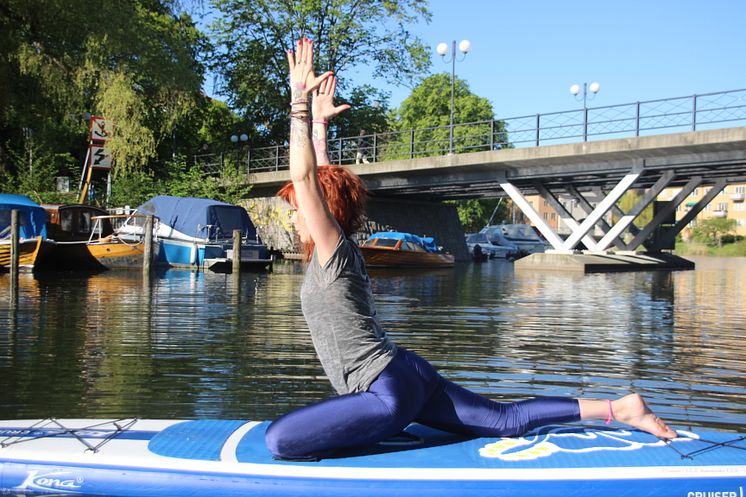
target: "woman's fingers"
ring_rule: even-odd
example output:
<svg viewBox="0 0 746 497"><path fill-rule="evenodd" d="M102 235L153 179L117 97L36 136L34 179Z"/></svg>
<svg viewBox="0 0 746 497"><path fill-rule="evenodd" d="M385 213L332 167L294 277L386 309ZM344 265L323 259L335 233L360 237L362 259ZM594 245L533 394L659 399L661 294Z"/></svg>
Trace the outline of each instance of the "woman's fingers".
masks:
<svg viewBox="0 0 746 497"><path fill-rule="evenodd" d="M331 96L335 95L336 89L336 77L332 77L327 80L324 82L328 81L329 82L328 87L328 92Z"/></svg>
<svg viewBox="0 0 746 497"><path fill-rule="evenodd" d="M351 108L351 105L347 104L342 104L334 108L335 114L336 115L337 115Z"/></svg>
<svg viewBox="0 0 746 497"><path fill-rule="evenodd" d="M288 63L290 70L292 71L295 66L295 60L294 53L292 49L288 49L287 51L287 55Z"/></svg>
<svg viewBox="0 0 746 497"><path fill-rule="evenodd" d="M308 75L308 79L311 79L310 83L307 83L307 87L308 91L316 89L328 78L333 75L334 72L328 71L321 75L312 79L314 73L310 72Z"/></svg>

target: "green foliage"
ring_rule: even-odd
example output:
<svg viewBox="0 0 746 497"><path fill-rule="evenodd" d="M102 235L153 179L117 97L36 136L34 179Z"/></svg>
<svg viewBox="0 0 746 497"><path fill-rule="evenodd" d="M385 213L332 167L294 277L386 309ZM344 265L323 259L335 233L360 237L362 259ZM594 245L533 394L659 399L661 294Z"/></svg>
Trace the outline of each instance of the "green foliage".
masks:
<svg viewBox="0 0 746 497"><path fill-rule="evenodd" d="M338 116L331 124L331 137L353 137L358 135L361 130L365 130L366 134L381 133L388 131L388 123L387 112L389 95L368 85L363 86L353 89L349 97L340 99L338 103L348 103L352 108Z"/></svg>
<svg viewBox="0 0 746 497"><path fill-rule="evenodd" d="M226 163L218 175L214 176L205 175L203 170L196 166L188 166L184 160L173 160L161 165L159 177L152 172L138 171L129 171L116 177L113 183L111 204L119 206L126 205L137 206L157 195L187 196L209 198L233 204L237 204L248 197L251 187L247 182L245 173L242 173L238 165Z"/></svg>
<svg viewBox="0 0 746 497"><path fill-rule="evenodd" d="M33 141L31 136L27 136L23 144L22 150L18 152L9 147L7 152L10 161L20 165L21 169L18 174L12 174L8 171L0 169L0 191L7 193L16 193L28 196L38 203L64 203L76 197L74 193L64 193L56 191L56 178L62 172L74 182L80 170L74 163L74 159L67 153L55 153L47 149L42 145Z"/></svg>
<svg viewBox="0 0 746 497"><path fill-rule="evenodd" d="M113 206L120 206L129 205L133 207L140 205L156 195L162 194L163 181L156 178L152 171L138 170L125 171L114 178L112 186L112 195L109 204Z"/></svg>
<svg viewBox="0 0 746 497"><path fill-rule="evenodd" d="M135 0L126 2L103 0L94 6L82 0L5 0L0 8L0 117L0 168L7 176L20 178L26 168L16 158L23 153L24 133L31 132L34 142L54 154L70 154L76 164L83 164L87 130L84 114L102 115L116 123L115 135L109 144L116 160L115 174L141 168L154 157L159 144L172 136L176 125L192 112L199 98L203 72L199 57L207 42L188 16L177 11L178 2L171 0ZM49 170L50 178L69 172Z"/></svg>
<svg viewBox="0 0 746 497"><path fill-rule="evenodd" d="M746 240L741 238L731 243L724 243L722 247L708 245L697 241L684 242L677 240L675 251L677 255L686 256L702 256L729 257L746 257Z"/></svg>
<svg viewBox="0 0 746 497"><path fill-rule="evenodd" d="M456 206L459 219L465 232L477 232L489 224L498 224L508 219L508 210L507 203L498 199L467 199L469 200L448 201Z"/></svg>
<svg viewBox="0 0 746 497"><path fill-rule="evenodd" d="M625 214L628 213L636 206L644 192L640 190L630 190L624 193L617 203L618 206ZM644 226L652 222L654 209L653 204L649 204L633 221L636 226ZM619 216L614 215L613 219L615 223L619 220Z"/></svg>
<svg viewBox="0 0 746 497"><path fill-rule="evenodd" d="M396 140L389 144L388 153L394 158L408 157L411 150L417 156L437 155L447 153L450 147L450 121L451 79L449 74L442 73L428 77L412 91L410 95L392 115L393 127L401 132ZM491 103L487 99L474 95L465 81L456 78L454 82L454 153L465 152L509 147L504 121L493 121L494 115ZM411 135L408 130L415 130Z"/></svg>
<svg viewBox="0 0 746 497"><path fill-rule="evenodd" d="M300 37L305 36L314 40L316 66L321 70L332 70L340 77L338 91L342 101L347 90L344 73L361 70L395 85L412 85L429 69L430 59L428 48L408 30L409 25L422 21L429 22L430 17L426 0L367 0L362 2L357 0L256 0L249 2L242 0L213 0L219 13L211 28L217 46L211 69L222 77L217 90L229 98L230 105L239 111L245 120L259 126L250 136L250 143L280 144L287 136L289 91L287 84L287 49L292 48ZM356 122L357 129L373 129L372 123L362 127ZM353 90L348 100L357 98ZM347 119L356 120L351 114Z"/></svg>
<svg viewBox="0 0 746 497"><path fill-rule="evenodd" d="M726 235L734 233L736 228L736 222L734 219L720 218L709 218L704 220L699 221L692 231L693 237L695 240L706 244L710 246L723 246L723 239Z"/></svg>

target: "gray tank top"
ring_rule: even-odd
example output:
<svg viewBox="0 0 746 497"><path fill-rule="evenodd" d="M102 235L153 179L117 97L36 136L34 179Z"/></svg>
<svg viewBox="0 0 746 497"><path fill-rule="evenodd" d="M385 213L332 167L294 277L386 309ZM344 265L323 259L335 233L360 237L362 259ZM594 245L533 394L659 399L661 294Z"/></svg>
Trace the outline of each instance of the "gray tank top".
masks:
<svg viewBox="0 0 746 497"><path fill-rule="evenodd" d="M338 394L342 395L366 390L396 354L396 346L388 337L378 321L370 282L361 253L353 241L341 236L334 253L323 268L318 262L316 252L312 255L301 290L301 303L304 316L309 327L315 349L325 372Z"/></svg>

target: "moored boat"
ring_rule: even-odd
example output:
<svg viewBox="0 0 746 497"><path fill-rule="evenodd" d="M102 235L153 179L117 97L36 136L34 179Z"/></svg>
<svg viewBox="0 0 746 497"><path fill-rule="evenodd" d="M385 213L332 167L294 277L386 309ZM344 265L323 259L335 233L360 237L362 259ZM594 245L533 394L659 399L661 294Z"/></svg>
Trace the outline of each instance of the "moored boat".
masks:
<svg viewBox="0 0 746 497"><path fill-rule="evenodd" d="M99 216L104 216L108 214L105 210L92 205L76 204L70 205L48 204L41 204L47 215L47 230L48 238L55 241L54 245L41 263L42 267L49 270L90 270L103 269L103 267L87 248L93 234L96 223L94 219ZM108 237L114 233L110 223L98 224L99 237Z"/></svg>
<svg viewBox="0 0 746 497"><path fill-rule="evenodd" d="M118 237L118 229L126 222L135 222L134 215L111 215L105 210L94 206L81 204L66 205L43 204L47 216L47 228L49 238L54 240L54 246L44 258L41 267L46 270L99 270L117 268L141 267L143 262L144 244L142 237Z"/></svg>
<svg viewBox="0 0 746 497"><path fill-rule="evenodd" d="M238 230L241 234L240 261L241 269L271 269L273 259L267 248L259 239L255 228L244 208L211 199L191 197L157 196L135 209L140 216L152 215L158 218L155 236L159 250L155 263L165 266L198 269L208 269L220 272L226 272L232 269L233 255L233 231ZM120 236L142 235L142 227L127 223L120 232Z"/></svg>
<svg viewBox="0 0 746 497"><path fill-rule="evenodd" d="M405 267L416 268L453 267L455 260L454 256L440 250L432 237L422 237L408 233L392 232L373 233L360 248L367 267Z"/></svg>
<svg viewBox="0 0 746 497"><path fill-rule="evenodd" d="M93 217L94 228L87 243L87 249L100 265L108 269L117 269L140 268L143 264L145 248L145 242L142 228L145 222L145 216L140 216L133 212L129 214L120 214L97 216ZM123 233L122 227L130 225L141 226L141 234ZM107 226L111 226L113 233L106 235ZM153 248L154 254L157 254L158 247L156 243Z"/></svg>
<svg viewBox="0 0 746 497"><path fill-rule="evenodd" d="M19 270L32 271L50 248L51 242L47 241L46 215L43 208L25 196L13 194L0 194L0 269L6 270L10 267L11 257L11 213L13 209L19 211Z"/></svg>

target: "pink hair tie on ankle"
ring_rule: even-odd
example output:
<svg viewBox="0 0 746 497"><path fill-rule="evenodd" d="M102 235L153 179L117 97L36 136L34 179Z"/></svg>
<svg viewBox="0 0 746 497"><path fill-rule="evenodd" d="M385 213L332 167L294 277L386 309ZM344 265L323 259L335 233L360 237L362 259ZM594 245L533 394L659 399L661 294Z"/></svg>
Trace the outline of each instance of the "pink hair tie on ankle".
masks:
<svg viewBox="0 0 746 497"><path fill-rule="evenodd" d="M614 418L612 406L612 401L607 399L608 411L607 417L605 421L605 424L609 425L610 424L614 421Z"/></svg>

